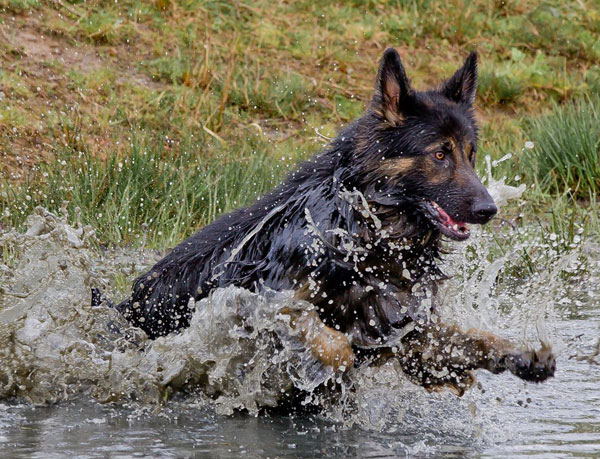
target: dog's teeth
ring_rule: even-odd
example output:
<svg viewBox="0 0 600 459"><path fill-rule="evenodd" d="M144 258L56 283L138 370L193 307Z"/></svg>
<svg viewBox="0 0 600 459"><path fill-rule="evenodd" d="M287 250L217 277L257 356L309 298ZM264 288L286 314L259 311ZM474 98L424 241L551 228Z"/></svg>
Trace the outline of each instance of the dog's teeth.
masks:
<svg viewBox="0 0 600 459"><path fill-rule="evenodd" d="M456 231L458 231L458 226L459 225L455 224L451 227Z"/></svg>

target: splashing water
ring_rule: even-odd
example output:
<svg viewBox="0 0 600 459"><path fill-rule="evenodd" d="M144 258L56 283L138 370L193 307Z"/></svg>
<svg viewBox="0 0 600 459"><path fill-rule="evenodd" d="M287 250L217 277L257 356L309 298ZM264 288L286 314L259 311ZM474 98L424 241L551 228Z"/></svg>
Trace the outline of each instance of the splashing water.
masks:
<svg viewBox="0 0 600 459"><path fill-rule="evenodd" d="M498 208L505 206L509 200L517 199L521 197L526 188L526 184L522 184L517 187L510 186L505 184L506 176L499 180L495 179L492 174L492 170L493 164L490 156L486 155L485 159L487 168L487 187L489 192ZM501 158L493 162L495 166L513 157L512 154L509 153Z"/></svg>
<svg viewBox="0 0 600 459"><path fill-rule="evenodd" d="M293 292L270 292L262 296L236 287L220 289L198 303L190 327L179 334L149 342L141 331L129 326L117 311L104 307L92 308L89 304L90 287L101 280L88 243L94 232L88 227L71 228L64 217L60 218L38 207L27 221L26 234L11 232L3 236L1 243L13 245L20 254L16 266L9 275L12 286L4 291L0 322L3 326L0 335L0 397L23 396L35 403L52 402L77 393L88 392L102 402L135 400L144 403L159 403L172 389L201 387L203 393L214 398L220 412L231 413L233 409L246 409L255 414L260 407L276 406L279 399L293 387L309 393L332 377L330 370L321 366L300 343L288 323L289 317L278 313L284 307L299 310L311 307L307 302L293 300Z"/></svg>
<svg viewBox="0 0 600 459"><path fill-rule="evenodd" d="M560 353L556 378L542 385L529 385L506 374L496 376L479 372L480 386L459 399L447 392L430 394L408 382L395 362L352 369L343 379L319 364L295 336L280 308L309 309L310 304L292 299L292 292L269 292L262 296L234 287L220 289L196 304L191 326L181 333L149 341L142 332L130 326L114 309L90 306L89 293L93 285L110 286L115 275L124 274L130 279L156 260L152 253L129 250L101 252L93 248L94 229L79 222L70 227L65 210L60 218L39 207L27 220L27 232L8 231L0 236L0 244L10 256L0 267L0 399L27 401L25 405L0 405L0 444L15 436L11 428L20 419L37 419L30 406L64 401L76 403L96 430L119 436L114 419L124 413L132 425L168 426L142 414L157 409L170 420L184 416L205 435L208 424L227 432L238 418L221 416L243 410L257 415L262 408L278 406L286 394L302 391L302 403L324 407L318 418L300 418L287 428L295 443L282 449L253 443L254 453L279 455L290 449L308 454L323 450L302 431L334 432L342 428L332 447L335 454L351 455L353 451L393 456L400 454L440 454L444 452L482 450L502 455L495 445L514 445L515 452L531 452L533 437L549 451L562 451L560 445L600 447L600 390L600 367L585 359L597 341L600 316L598 309L600 248L581 239L564 251L554 250L552 240L535 228L518 228L498 233L475 231L467 244L454 245L444 267L453 276L443 289L443 317L458 324L490 330L524 343L551 342ZM520 196L526 187L511 187L491 176L492 165L488 159L488 187L499 206ZM163 452L182 452L180 444L165 442ZM70 423L67 408L57 408L60 422ZM79 401L83 398L112 404L102 406ZM270 428L261 423L256 428L259 434ZM202 447L220 444L212 437ZM358 437L364 445L353 449ZM334 392L322 388L336 385Z"/></svg>

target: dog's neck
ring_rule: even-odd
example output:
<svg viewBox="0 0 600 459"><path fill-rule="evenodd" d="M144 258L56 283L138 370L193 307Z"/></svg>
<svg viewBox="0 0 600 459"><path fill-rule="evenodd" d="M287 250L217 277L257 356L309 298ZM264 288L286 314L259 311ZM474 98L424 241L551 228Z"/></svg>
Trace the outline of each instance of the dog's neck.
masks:
<svg viewBox="0 0 600 459"><path fill-rule="evenodd" d="M340 143L336 141L329 150L305 163L299 172L303 174L312 173L311 184L311 199L305 201L303 205L295 206L297 212L302 212L308 232L342 265L346 265L354 270L358 267L373 272L383 269L388 273L393 265L397 274L407 276L404 266L408 266L417 271L408 276L416 281L427 274L435 274L438 278L442 275L436 265L440 255L440 233L427 222L424 217L408 204L404 205L390 206L371 201L360 190L353 188L344 175L348 170L346 151L340 151ZM306 190L298 189L293 199L305 199ZM308 182L302 179L303 185Z"/></svg>

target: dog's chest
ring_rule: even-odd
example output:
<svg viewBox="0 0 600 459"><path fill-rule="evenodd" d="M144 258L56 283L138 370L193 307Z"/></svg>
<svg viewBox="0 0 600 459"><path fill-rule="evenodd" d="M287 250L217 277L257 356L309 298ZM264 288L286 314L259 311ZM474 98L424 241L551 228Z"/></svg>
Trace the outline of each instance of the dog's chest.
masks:
<svg viewBox="0 0 600 459"><path fill-rule="evenodd" d="M316 307L320 317L328 326L349 334L354 344L361 346L369 346L382 343L395 329L403 327L412 321L425 316L431 311L436 290L435 285L424 266L390 263L383 260L376 262L356 270L332 269L326 272L321 270L318 276L309 276L297 292L297 296L310 302Z"/></svg>

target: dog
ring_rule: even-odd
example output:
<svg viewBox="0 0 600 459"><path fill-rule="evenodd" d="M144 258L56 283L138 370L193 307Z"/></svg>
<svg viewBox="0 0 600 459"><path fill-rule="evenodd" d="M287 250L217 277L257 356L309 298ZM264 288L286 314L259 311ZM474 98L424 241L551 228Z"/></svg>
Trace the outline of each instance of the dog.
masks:
<svg viewBox="0 0 600 459"><path fill-rule="evenodd" d="M131 296L116 306L132 324L143 329L151 339L187 328L193 313L187 303L205 297L216 288L234 285L257 291L265 288L294 291L296 297L314 304L312 311L282 311L320 362L344 372L368 357L372 363L396 358L407 376L430 391L448 387L460 395L474 383L473 370L484 369L496 374L507 370L527 381L540 382L554 375L556 359L547 345L538 350L520 349L503 338L478 330L464 330L440 322L436 314L436 293L445 276L439 267L443 238L462 242L470 236L469 224L486 224L498 212L495 203L475 173L478 131L473 105L477 86L477 54L472 52L453 76L434 89L422 91L413 90L397 51L389 47L384 53L376 76L374 95L364 115L341 131L326 150L302 163L282 184L251 205L224 215L181 243L134 283ZM98 290L92 293L94 305L102 299Z"/></svg>

